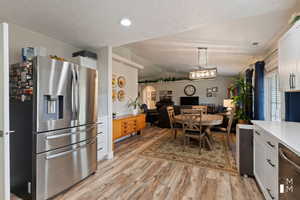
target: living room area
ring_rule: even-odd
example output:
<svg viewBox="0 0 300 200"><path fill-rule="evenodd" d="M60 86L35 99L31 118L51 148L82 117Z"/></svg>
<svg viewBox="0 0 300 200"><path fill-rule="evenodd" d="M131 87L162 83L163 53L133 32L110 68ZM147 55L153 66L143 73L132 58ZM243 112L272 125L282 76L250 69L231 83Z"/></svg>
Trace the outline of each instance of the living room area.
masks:
<svg viewBox="0 0 300 200"><path fill-rule="evenodd" d="M137 72L136 98L130 98L127 105L130 114L135 114L135 108L140 107L139 114L144 116L146 123L141 130L135 132L129 122L125 125L120 124L119 130L131 130L126 135L115 140L114 147L115 158L120 162L126 162L127 172L132 173L138 169L143 171L142 182L147 188L147 181L152 177L158 177L157 185L152 185L154 193L164 200L166 196L185 198L189 197L209 199L263 199L263 195L269 195L259 189L260 185L256 182L254 169L253 126L250 120L262 120L269 115L264 108L274 99L265 99L269 92L277 89L277 81L270 78L273 82L264 85L267 80L264 73L271 75L278 67L278 59L277 42L284 32L293 25L289 25L284 29L273 30L266 24L276 19L282 21L281 17L258 21L251 17L232 21L223 24L217 23L204 26L197 29L169 36L132 43L113 48L114 53L144 67ZM277 112L280 102L276 101L275 106L274 112ZM260 32L256 31L258 26L263 27ZM137 127L140 122L136 121L133 127ZM132 163L126 159L135 159ZM120 120L116 112L116 120ZM177 186L183 190L177 191ZM127 80L132 78L128 75ZM167 172L168 178L164 176ZM193 184L188 184L190 180Z"/></svg>
<svg viewBox="0 0 300 200"><path fill-rule="evenodd" d="M248 59L242 61L246 64L242 64L238 56L229 64L231 54L223 51L222 60L216 60L216 51L206 47L189 47L187 56L190 63L185 63L187 70L179 71L167 69L151 63L149 59L135 53L141 48L129 46L115 47L113 53L126 59L131 58L131 62L138 63L143 66L135 74L131 71L125 72L127 68L123 66L123 72L114 69L117 64L113 62L113 103L114 116L113 123L114 153L115 157L121 160L128 158L145 159L157 164L156 162L170 162L175 163L173 173L179 172L175 169L183 164L198 168L206 169L215 177L225 173L225 177L215 178L211 182L221 181L226 182L225 187L231 187L231 182L224 179L232 179L238 182L239 192L235 195L240 196L246 191L254 199L260 199L261 195L253 179L247 177L236 180L234 177L240 173L236 161L236 125L239 119L235 116L237 108L241 113L249 112L249 106L252 107L252 101L246 101L248 108L240 107L241 101L238 96L244 98L251 99L252 92L249 80L256 77L254 73L247 77L247 84L239 85L245 80L246 76L241 74L236 70L236 66L247 65ZM120 98L118 90L123 88L127 96L123 102ZM132 119L136 116L139 117L144 116L144 122ZM119 103L123 104L123 113L119 113ZM128 89L129 84L135 88L133 93ZM227 63L226 66L220 67L218 62ZM244 187L244 183L251 185L251 189ZM238 93L238 89L246 89L247 91ZM248 123L247 118L240 118L240 123L244 120ZM157 173L150 170L149 176ZM253 174L246 172L241 172L251 176ZM138 84L132 83L135 78ZM254 64L250 69L253 73ZM126 83L124 87L120 80ZM172 60L172 56L165 59ZM249 71L247 66L244 71ZM239 67L241 71L244 67Z"/></svg>

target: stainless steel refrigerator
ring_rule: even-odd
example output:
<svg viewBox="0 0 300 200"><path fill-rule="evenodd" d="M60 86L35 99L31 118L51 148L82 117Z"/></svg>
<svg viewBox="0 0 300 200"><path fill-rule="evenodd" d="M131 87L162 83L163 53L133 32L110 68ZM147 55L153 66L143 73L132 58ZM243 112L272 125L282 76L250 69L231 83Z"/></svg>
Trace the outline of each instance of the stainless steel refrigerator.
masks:
<svg viewBox="0 0 300 200"><path fill-rule="evenodd" d="M11 144L11 189L13 193L26 199L34 199L41 200L50 198L58 194L84 179L95 172L97 168L97 99L98 75L96 70L80 66L69 62L56 60L45 57L37 57L32 61L12 65L10 69L10 121L11 129L15 130L15 134L11 135L10 146Z"/></svg>

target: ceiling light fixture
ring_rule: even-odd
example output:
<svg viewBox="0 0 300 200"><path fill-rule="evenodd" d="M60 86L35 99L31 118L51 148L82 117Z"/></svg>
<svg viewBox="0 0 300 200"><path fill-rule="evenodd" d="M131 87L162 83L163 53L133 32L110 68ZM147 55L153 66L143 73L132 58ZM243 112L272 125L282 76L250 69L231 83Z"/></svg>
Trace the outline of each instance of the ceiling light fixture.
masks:
<svg viewBox="0 0 300 200"><path fill-rule="evenodd" d="M123 26L127 27L131 26L132 23L130 19L126 18L122 18L124 19L121 19L120 24Z"/></svg>
<svg viewBox="0 0 300 200"><path fill-rule="evenodd" d="M199 69L195 71L190 72L189 74L189 78L193 80L206 79L212 79L216 78L217 74L217 68L207 68L207 56L207 48L206 48L200 47L202 48L198 48L198 67ZM205 67L201 66L200 61L200 55L201 57L200 51L203 51L203 53L205 61ZM204 54L205 52L205 56Z"/></svg>

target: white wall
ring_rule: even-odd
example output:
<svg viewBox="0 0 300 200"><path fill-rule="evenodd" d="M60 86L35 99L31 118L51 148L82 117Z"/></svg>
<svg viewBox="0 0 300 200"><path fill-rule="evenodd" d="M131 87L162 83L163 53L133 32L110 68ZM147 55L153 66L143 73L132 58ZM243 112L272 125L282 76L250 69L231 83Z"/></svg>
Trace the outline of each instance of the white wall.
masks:
<svg viewBox="0 0 300 200"><path fill-rule="evenodd" d="M152 63L151 62L151 61L144 58L140 56L135 54L132 50L123 46L119 46L121 47L114 47L113 49L113 53L114 53L131 61L139 64L145 67L143 68L145 69L138 71L139 80L142 79L147 79L147 77L155 77L161 74L163 70L162 71L161 66L156 65Z"/></svg>
<svg viewBox="0 0 300 200"><path fill-rule="evenodd" d="M10 130L9 125L9 86L9 72L8 67L9 63L8 52L8 28L7 24L0 24L0 114L0 129L5 136L0 137L0 199L6 200L10 200L10 176L9 178L10 173L9 156L10 156L9 151L9 135L4 134Z"/></svg>
<svg viewBox="0 0 300 200"><path fill-rule="evenodd" d="M157 100L159 100L159 91L162 90L172 90L173 92L173 100L177 106L178 105L180 104L180 97L182 96L186 96L184 93L184 89L186 85L191 84L195 86L196 88L196 92L194 96L199 96L199 103L208 103L220 105L223 105L223 99L227 98L227 88L229 88L231 83L233 82L233 77L218 76L216 79L212 80L199 80L191 81L187 80L171 82L159 83L139 84L139 89L142 95L142 90L145 86L150 85L154 87L157 91ZM217 97L207 97L206 94L206 89L213 87L218 87Z"/></svg>
<svg viewBox="0 0 300 200"><path fill-rule="evenodd" d="M60 57L63 57L69 60L73 59L72 58L72 53L81 50L77 48L65 43L41 34L39 33L34 32L30 30L13 24L9 24L9 39L10 53L9 51L10 57L10 64L16 63L22 61L21 54L21 49L24 47L45 47L47 50L47 54L50 55L56 55Z"/></svg>
<svg viewBox="0 0 300 200"><path fill-rule="evenodd" d="M113 109L112 107L113 112L117 113L117 115L123 115L132 113L132 109L128 108L129 96L133 99L137 98L138 92L138 71L137 69L123 63L118 62L114 60L113 59L112 69L112 73L117 76L115 77L124 76L126 80L126 84L124 89L125 93L125 100L121 102L117 100L113 103ZM121 89L118 86L115 88L117 92Z"/></svg>

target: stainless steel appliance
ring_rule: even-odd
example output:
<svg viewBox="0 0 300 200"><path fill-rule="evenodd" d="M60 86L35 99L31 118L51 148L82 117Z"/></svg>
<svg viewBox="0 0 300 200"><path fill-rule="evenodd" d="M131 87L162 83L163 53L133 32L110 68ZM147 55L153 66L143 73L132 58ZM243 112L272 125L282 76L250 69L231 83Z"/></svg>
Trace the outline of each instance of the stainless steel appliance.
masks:
<svg viewBox="0 0 300 200"><path fill-rule="evenodd" d="M300 156L296 154L283 145L279 143L279 199L282 200L298 200L300 197Z"/></svg>
<svg viewBox="0 0 300 200"><path fill-rule="evenodd" d="M11 129L17 132L11 136L11 188L12 192L26 199L42 200L50 198L69 188L90 175L94 173L97 167L97 111L97 71L93 69L82 67L72 63L44 57L36 57L33 61L29 61L19 64L12 65L10 71L10 89Z"/></svg>

